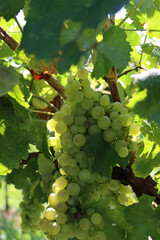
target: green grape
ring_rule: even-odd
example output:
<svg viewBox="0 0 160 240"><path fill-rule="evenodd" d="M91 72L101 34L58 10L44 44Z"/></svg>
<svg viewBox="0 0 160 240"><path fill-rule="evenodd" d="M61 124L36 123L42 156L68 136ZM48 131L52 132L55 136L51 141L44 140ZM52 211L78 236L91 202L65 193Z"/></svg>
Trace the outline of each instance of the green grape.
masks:
<svg viewBox="0 0 160 240"><path fill-rule="evenodd" d="M72 112L71 106L67 104L65 104L61 106L60 111L60 113L61 111L64 115L69 114Z"/></svg>
<svg viewBox="0 0 160 240"><path fill-rule="evenodd" d="M93 100L89 98L85 98L81 103L81 107L86 110L90 110L93 106Z"/></svg>
<svg viewBox="0 0 160 240"><path fill-rule="evenodd" d="M79 69L76 75L79 79L84 80L86 80L88 77L88 71L86 69L82 68L80 69Z"/></svg>
<svg viewBox="0 0 160 240"><path fill-rule="evenodd" d="M116 131L120 130L122 126L121 122L117 119L113 119L111 123L111 128L115 131Z"/></svg>
<svg viewBox="0 0 160 240"><path fill-rule="evenodd" d="M120 111L123 107L123 105L119 102L115 102L113 103L112 104L112 109L115 111L120 112Z"/></svg>
<svg viewBox="0 0 160 240"><path fill-rule="evenodd" d="M61 213L61 212L57 214L56 217L56 222L60 224L62 224L66 223L67 219L67 215L65 213Z"/></svg>
<svg viewBox="0 0 160 240"><path fill-rule="evenodd" d="M89 86L88 88L86 87L83 92L85 97L88 98L93 98L94 94L94 92Z"/></svg>
<svg viewBox="0 0 160 240"><path fill-rule="evenodd" d="M61 134L67 131L67 126L65 122L61 121L62 122L58 122L55 126L55 131L60 134Z"/></svg>
<svg viewBox="0 0 160 240"><path fill-rule="evenodd" d="M68 192L66 191L68 190L63 189L59 191L57 195L57 197L59 201L64 203L65 202L68 200L69 196Z"/></svg>
<svg viewBox="0 0 160 240"><path fill-rule="evenodd" d="M122 158L124 158L128 156L129 152L128 148L126 147L121 147L118 151L118 155Z"/></svg>
<svg viewBox="0 0 160 240"><path fill-rule="evenodd" d="M74 166L76 167L68 167L67 172L71 177L77 177L79 174L80 169L78 165Z"/></svg>
<svg viewBox="0 0 160 240"><path fill-rule="evenodd" d="M91 222L88 218L84 218L80 220L79 225L82 230L86 230L85 231L90 229L91 225Z"/></svg>
<svg viewBox="0 0 160 240"><path fill-rule="evenodd" d="M77 165L77 161L74 159L72 159L70 158L68 163L69 167L73 167L72 168L76 166Z"/></svg>
<svg viewBox="0 0 160 240"><path fill-rule="evenodd" d="M80 82L75 80L72 80L70 84L70 88L74 90L72 91L76 91L79 90L80 86Z"/></svg>
<svg viewBox="0 0 160 240"><path fill-rule="evenodd" d="M97 190L100 194L105 195L109 193L109 188L108 184L104 183L100 183L102 184L99 184Z"/></svg>
<svg viewBox="0 0 160 240"><path fill-rule="evenodd" d="M87 182L91 177L91 172L87 169L82 169L81 171L80 169L79 175L79 179L85 182Z"/></svg>
<svg viewBox="0 0 160 240"><path fill-rule="evenodd" d="M65 177L64 176L60 176L62 177L57 178L55 182L56 187L60 189L64 189L67 185L67 181Z"/></svg>
<svg viewBox="0 0 160 240"><path fill-rule="evenodd" d="M131 135L136 137L140 135L141 134L140 127L138 124L132 124L130 127L129 131Z"/></svg>
<svg viewBox="0 0 160 240"><path fill-rule="evenodd" d="M120 118L119 117L119 113L116 111L112 111L110 114L110 118L111 120L116 119Z"/></svg>
<svg viewBox="0 0 160 240"><path fill-rule="evenodd" d="M73 142L75 145L76 146L81 147L85 145L86 141L86 139L84 135L82 134L76 134L73 138Z"/></svg>
<svg viewBox="0 0 160 240"><path fill-rule="evenodd" d="M55 127L57 123L54 119L50 119L49 121L48 119L47 126L48 130L51 131L55 131Z"/></svg>
<svg viewBox="0 0 160 240"><path fill-rule="evenodd" d="M125 140L119 140L117 141L116 141L114 146L116 151L118 152L120 149L120 148L128 146L127 145L127 144Z"/></svg>
<svg viewBox="0 0 160 240"><path fill-rule="evenodd" d="M88 156L87 155L84 151L80 151L76 153L75 156L76 160L79 162L82 160L87 161Z"/></svg>
<svg viewBox="0 0 160 240"><path fill-rule="evenodd" d="M82 108L80 104L76 104L74 111L74 114L77 115L85 115L86 111L86 110Z"/></svg>
<svg viewBox="0 0 160 240"><path fill-rule="evenodd" d="M48 232L52 235L57 235L59 233L60 229L60 225L58 223L54 222L52 223L50 223L48 228Z"/></svg>
<svg viewBox="0 0 160 240"><path fill-rule="evenodd" d="M116 137L116 134L114 130L110 128L108 129L103 132L103 136L104 140L108 142L112 142Z"/></svg>
<svg viewBox="0 0 160 240"><path fill-rule="evenodd" d="M97 213L93 213L91 216L91 221L94 225L98 225L102 222L102 218L101 214Z"/></svg>
<svg viewBox="0 0 160 240"><path fill-rule="evenodd" d="M50 222L48 219L45 218L41 220L39 224L39 229L44 232L47 232L48 231L48 227Z"/></svg>
<svg viewBox="0 0 160 240"><path fill-rule="evenodd" d="M62 112L58 111L59 112L55 112L54 115L53 119L57 122L62 121L63 120L64 114Z"/></svg>
<svg viewBox="0 0 160 240"><path fill-rule="evenodd" d="M64 235L66 234L60 232L55 236L55 240L68 240L68 237Z"/></svg>
<svg viewBox="0 0 160 240"><path fill-rule="evenodd" d="M86 88L90 87L90 81L86 79L84 80L83 80L81 84L82 86L82 87Z"/></svg>
<svg viewBox="0 0 160 240"><path fill-rule="evenodd" d="M111 122L110 118L106 116L103 116L99 118L97 123L99 128L104 130L109 128L109 127L111 123Z"/></svg>
<svg viewBox="0 0 160 240"><path fill-rule="evenodd" d="M45 218L51 221L54 220L55 220L55 218L57 214L56 210L53 208L47 208L45 211Z"/></svg>
<svg viewBox="0 0 160 240"><path fill-rule="evenodd" d="M87 120L88 119L84 116L82 115L78 115L80 116L75 117L75 122L74 120L75 125L83 125Z"/></svg>
<svg viewBox="0 0 160 240"><path fill-rule="evenodd" d="M109 97L108 95L103 95L100 99L100 105L104 107L106 107L109 103L110 102Z"/></svg>
<svg viewBox="0 0 160 240"><path fill-rule="evenodd" d="M132 188L129 186L125 186L122 184L121 183L119 190L120 194L126 194L126 195L131 193L132 192Z"/></svg>
<svg viewBox="0 0 160 240"><path fill-rule="evenodd" d="M108 184L110 190L114 192L117 192L119 190L120 186L120 182L117 180L112 179L111 181L110 179L110 182Z"/></svg>
<svg viewBox="0 0 160 240"><path fill-rule="evenodd" d="M93 106L91 113L92 113L92 117L95 119L99 119L101 117L105 115L105 111L103 107L99 106L95 106L94 108Z"/></svg>
<svg viewBox="0 0 160 240"><path fill-rule="evenodd" d="M123 114L128 114L128 109L124 107L121 109L120 108L120 113Z"/></svg>
<svg viewBox="0 0 160 240"><path fill-rule="evenodd" d="M80 125L78 128L79 133L83 133L82 134L86 132L87 129L86 128L84 125Z"/></svg>
<svg viewBox="0 0 160 240"><path fill-rule="evenodd" d="M80 190L80 188L78 184L74 183L70 183L69 185L68 183L67 190L70 196L75 196L79 194Z"/></svg>
<svg viewBox="0 0 160 240"><path fill-rule="evenodd" d="M67 211L67 207L66 203L60 202L55 206L55 208L58 214L59 213L62 212L60 213L65 213Z"/></svg>
<svg viewBox="0 0 160 240"><path fill-rule="evenodd" d="M80 228L79 227L75 233L77 239L82 240L87 239L87 231L85 231Z"/></svg>
<svg viewBox="0 0 160 240"><path fill-rule="evenodd" d="M94 124L90 126L88 130L88 133L91 135L93 135L97 133L100 133L100 129L97 124Z"/></svg>
<svg viewBox="0 0 160 240"><path fill-rule="evenodd" d="M68 154L67 153L63 153L59 156L58 161L58 163L62 166L68 166L69 158Z"/></svg>
<svg viewBox="0 0 160 240"><path fill-rule="evenodd" d="M96 234L93 240L106 240L106 236L104 232L99 231L97 232L96 233Z"/></svg>
<svg viewBox="0 0 160 240"><path fill-rule="evenodd" d="M131 125L133 120L131 116L128 114L120 114L119 117L119 119L122 124L122 125L127 127Z"/></svg>
<svg viewBox="0 0 160 240"><path fill-rule="evenodd" d="M70 130L73 135L77 134L79 131L79 130L77 125L72 125Z"/></svg>
<svg viewBox="0 0 160 240"><path fill-rule="evenodd" d="M69 126L73 124L74 120L74 118L72 114L66 114L63 119L64 122Z"/></svg>
<svg viewBox="0 0 160 240"><path fill-rule="evenodd" d="M55 193L51 193L48 197L48 202L53 206L57 205L59 202L59 201Z"/></svg>

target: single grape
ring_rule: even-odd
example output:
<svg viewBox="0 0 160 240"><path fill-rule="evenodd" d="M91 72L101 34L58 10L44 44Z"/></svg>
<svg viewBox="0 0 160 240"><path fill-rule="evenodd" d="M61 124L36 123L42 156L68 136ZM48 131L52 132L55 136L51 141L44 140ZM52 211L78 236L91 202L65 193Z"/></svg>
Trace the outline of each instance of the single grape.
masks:
<svg viewBox="0 0 160 240"><path fill-rule="evenodd" d="M92 90L90 87L86 87L83 92L83 93L86 98L93 98L94 94L93 88Z"/></svg>
<svg viewBox="0 0 160 240"><path fill-rule="evenodd" d="M131 142L129 145L129 150L135 152L137 149L137 142Z"/></svg>
<svg viewBox="0 0 160 240"><path fill-rule="evenodd" d="M80 190L80 188L78 184L76 183L70 183L69 185L68 183L67 190L70 196L75 196L79 194Z"/></svg>
<svg viewBox="0 0 160 240"><path fill-rule="evenodd" d="M57 235L59 233L60 229L60 225L58 223L54 222L52 223L50 223L48 228L48 232L52 235Z"/></svg>
<svg viewBox="0 0 160 240"><path fill-rule="evenodd" d="M125 140L119 140L117 141L116 141L114 146L116 151L118 152L120 149L120 148L128 146L127 145L127 144Z"/></svg>
<svg viewBox="0 0 160 240"><path fill-rule="evenodd" d="M119 131L122 127L122 125L120 121L118 120L120 119L113 119L111 123L111 128L115 131Z"/></svg>
<svg viewBox="0 0 160 240"><path fill-rule="evenodd" d="M45 218L41 220L39 224L39 229L44 232L47 232L48 231L48 227L50 222L48 219Z"/></svg>
<svg viewBox="0 0 160 240"><path fill-rule="evenodd" d="M59 201L55 193L51 193L48 197L48 202L53 206L57 205L59 202Z"/></svg>
<svg viewBox="0 0 160 240"><path fill-rule="evenodd" d="M110 114L110 118L111 120L116 119L118 119L119 115L120 114L116 111L112 111Z"/></svg>
<svg viewBox="0 0 160 240"><path fill-rule="evenodd" d="M85 98L81 103L81 107L86 110L90 110L93 106L93 100L89 98Z"/></svg>
<svg viewBox="0 0 160 240"><path fill-rule="evenodd" d="M73 135L77 134L79 131L79 130L77 125L72 125L70 130Z"/></svg>
<svg viewBox="0 0 160 240"><path fill-rule="evenodd" d="M94 238L94 240L106 240L106 236L104 232L99 231L97 232L96 233L96 234Z"/></svg>
<svg viewBox="0 0 160 240"><path fill-rule="evenodd" d="M127 127L131 125L133 120L131 116L132 115L126 114L120 114L119 117L119 119L123 126Z"/></svg>
<svg viewBox="0 0 160 240"><path fill-rule="evenodd" d="M64 122L69 126L73 124L74 120L74 118L72 114L66 114L63 119Z"/></svg>
<svg viewBox="0 0 160 240"><path fill-rule="evenodd" d="M61 202L59 202L55 207L55 208L58 214L59 213L62 212L60 213L65 213L67 210L67 205L65 203Z"/></svg>
<svg viewBox="0 0 160 240"><path fill-rule="evenodd" d="M107 95L103 95L100 99L100 105L104 107L108 105L110 101L109 98L109 96Z"/></svg>
<svg viewBox="0 0 160 240"><path fill-rule="evenodd" d="M68 192L66 191L68 190L63 189L59 191L57 195L57 197L59 201L64 203L65 202L68 200L69 196Z"/></svg>
<svg viewBox="0 0 160 240"><path fill-rule="evenodd" d="M138 124L132 124L130 127L129 131L131 135L132 135L136 137L140 135L141 134L140 127Z"/></svg>
<svg viewBox="0 0 160 240"><path fill-rule="evenodd" d="M62 224L66 223L67 219L67 215L65 213L61 213L61 212L57 214L56 217L56 222L60 224Z"/></svg>
<svg viewBox="0 0 160 240"><path fill-rule="evenodd" d="M47 126L48 130L51 131L55 131L55 127L57 123L54 119L50 119L49 121L48 119Z"/></svg>
<svg viewBox="0 0 160 240"><path fill-rule="evenodd" d="M111 123L111 122L110 118L106 116L103 116L99 118L97 123L99 128L104 130L109 128L109 127Z"/></svg>
<svg viewBox="0 0 160 240"><path fill-rule="evenodd" d="M83 80L81 84L82 86L82 87L86 88L90 87L90 81L86 79L84 80Z"/></svg>
<svg viewBox="0 0 160 240"><path fill-rule="evenodd" d="M89 219L88 218L84 218L80 220L79 225L82 230L86 230L85 231L90 229L91 225L91 223Z"/></svg>
<svg viewBox="0 0 160 240"><path fill-rule="evenodd" d="M81 147L84 145L85 145L86 141L86 139L84 135L82 134L76 134L73 138L73 142L76 146Z"/></svg>
<svg viewBox="0 0 160 240"><path fill-rule="evenodd" d="M92 113L92 117L95 119L99 119L101 117L105 115L105 111L103 107L99 106L95 106L94 108L93 106L91 113Z"/></svg>
<svg viewBox="0 0 160 240"><path fill-rule="evenodd" d="M98 225L99 224L102 222L102 218L101 214L97 213L93 213L91 216L91 221L94 225Z"/></svg>
<svg viewBox="0 0 160 240"><path fill-rule="evenodd" d="M74 166L76 167L68 167L67 172L71 177L77 177L79 175L80 169L78 165Z"/></svg>
<svg viewBox="0 0 160 240"><path fill-rule="evenodd" d="M62 112L58 111L54 113L54 117L53 118L56 122L63 121L64 114Z"/></svg>
<svg viewBox="0 0 160 240"><path fill-rule="evenodd" d="M79 175L79 179L85 182L87 182L91 177L91 172L87 169L82 169L81 171L80 169Z"/></svg>
<svg viewBox="0 0 160 240"><path fill-rule="evenodd" d="M124 158L128 156L129 152L128 148L126 147L121 147L118 152L118 155L122 158Z"/></svg>
<svg viewBox="0 0 160 240"><path fill-rule="evenodd" d="M112 109L115 111L120 112L120 111L123 107L123 105L119 102L115 102L113 103L112 104Z"/></svg>
<svg viewBox="0 0 160 240"><path fill-rule="evenodd" d="M103 132L103 136L104 140L108 142L112 142L116 137L116 132L112 129L110 128L108 129Z"/></svg>
<svg viewBox="0 0 160 240"><path fill-rule="evenodd" d="M74 118L76 119L74 121L75 125L81 125L85 123L86 121L87 123L87 118L85 116L81 115L80 115Z"/></svg>
<svg viewBox="0 0 160 240"><path fill-rule="evenodd" d="M92 191L91 195L92 199L98 201L100 199L100 195L99 192L94 190L95 191Z"/></svg>
<svg viewBox="0 0 160 240"><path fill-rule="evenodd" d="M120 182L117 180L112 179L111 181L110 179L110 182L108 184L110 190L114 192L117 192L119 190L120 186Z"/></svg>
<svg viewBox="0 0 160 240"><path fill-rule="evenodd" d="M68 166L69 158L68 154L67 153L63 153L59 156L58 161L58 163L62 166Z"/></svg>
<svg viewBox="0 0 160 240"><path fill-rule="evenodd" d="M109 188L108 184L104 183L100 183L102 184L99 184L97 190L100 194L105 195L109 193Z"/></svg>
<svg viewBox="0 0 160 240"><path fill-rule="evenodd" d="M60 176L62 177L57 178L55 182L56 187L60 189L64 189L67 185L67 181L65 177L64 176Z"/></svg>
<svg viewBox="0 0 160 240"><path fill-rule="evenodd" d="M55 220L55 218L57 214L56 210L53 208L47 208L45 211L45 218L51 221L54 220Z"/></svg>
<svg viewBox="0 0 160 240"><path fill-rule="evenodd" d="M88 71L84 68L80 68L82 69L79 69L76 75L79 79L84 80L86 80L88 77Z"/></svg>
<svg viewBox="0 0 160 240"><path fill-rule="evenodd" d="M58 122L55 126L55 131L60 134L61 134L67 131L67 126L65 122L61 121L62 122Z"/></svg>
<svg viewBox="0 0 160 240"><path fill-rule="evenodd" d="M100 133L100 129L97 124L94 124L90 126L88 130L88 133L91 135L93 135L97 133Z"/></svg>
<svg viewBox="0 0 160 240"><path fill-rule="evenodd" d="M63 104L60 109L60 113L61 111L63 115L70 114L72 111L71 106L67 104Z"/></svg>

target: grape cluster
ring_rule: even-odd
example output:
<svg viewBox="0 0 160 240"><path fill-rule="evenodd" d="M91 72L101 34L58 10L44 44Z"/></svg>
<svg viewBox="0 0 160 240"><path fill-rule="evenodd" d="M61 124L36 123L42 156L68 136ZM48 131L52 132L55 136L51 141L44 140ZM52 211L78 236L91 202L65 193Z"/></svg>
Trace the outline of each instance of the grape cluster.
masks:
<svg viewBox="0 0 160 240"><path fill-rule="evenodd" d="M81 205L87 191L88 200L93 199L97 201L101 198L118 190L120 186L118 181L114 180L109 181L104 177L92 172L92 167L94 160L88 153L86 147L90 136L95 134L102 133L104 141L114 144L115 151L122 158L128 157L129 151L136 151L136 142L132 141L133 136L136 137L140 135L140 127L133 123L132 117L121 103L117 102L111 103L108 95L103 95L93 90L90 86L90 81L87 79L88 73L85 69L81 69L77 74L78 80L73 77L68 77L68 82L65 88L65 93L67 97L65 105L64 103L59 112L56 112L52 119L47 122L47 127L49 131L54 131L56 136L49 138L49 144L54 147L55 157L58 164L60 175L56 180L52 187L52 193L48 196L48 201L50 205L45 212L45 217L40 224L42 231L46 232L57 240L66 240L74 238L86 240L107 240L104 232L99 230L99 225L103 225L103 218L101 214L94 209L88 209L84 210Z"/></svg>
<svg viewBox="0 0 160 240"><path fill-rule="evenodd" d="M20 214L22 222L21 221L21 226L23 233L25 233L29 231L31 231L34 233L37 229L38 225L40 221L40 216L42 212L44 209L43 204L39 203L37 199L33 198L32 197L30 194L25 191L23 193L23 199L19 206L20 206L21 210L21 212Z"/></svg>

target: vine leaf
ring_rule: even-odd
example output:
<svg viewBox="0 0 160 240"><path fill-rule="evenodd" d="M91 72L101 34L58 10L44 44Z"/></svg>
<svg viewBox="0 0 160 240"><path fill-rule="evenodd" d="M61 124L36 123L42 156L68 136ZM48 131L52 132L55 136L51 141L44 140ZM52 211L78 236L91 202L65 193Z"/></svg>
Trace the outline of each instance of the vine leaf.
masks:
<svg viewBox="0 0 160 240"><path fill-rule="evenodd" d="M14 16L17 15L20 10L24 8L25 0L14 0L16 1L8 0L6 1L0 0L0 16L3 16L7 21L11 18L12 18L16 17Z"/></svg>
<svg viewBox="0 0 160 240"><path fill-rule="evenodd" d="M128 0L120 0L122 1L114 0L113 1L107 0L101 0L101 3L99 5L99 0L91 0L84 1L78 0L76 1L68 0L66 5L66 0L54 0L56 1L48 0L44 5L44 1L40 0L29 1L27 12L26 20L27 22L24 28L24 32L21 43L20 48L25 50L26 53L33 54L38 59L43 59L47 61L53 61L54 58L59 57L59 61L58 62L60 70L63 71L67 70L72 64L77 64L80 57L82 55L93 47L93 43L95 36L93 33L96 29L99 23L105 19L108 14L116 13L123 5L128 3ZM38 17L40 13L41 17ZM92 34L90 33L92 28ZM47 13L47 19L46 16L46 11Z"/></svg>
<svg viewBox="0 0 160 240"><path fill-rule="evenodd" d="M129 156L125 158L120 158L116 152L114 148L114 146L109 143L104 141L103 138L102 134L100 134L102 133L93 135L89 138L88 147L88 152L94 159L95 160L94 163L92 167L93 172L96 172L103 176L110 178L111 176L112 171L112 167L116 165L118 163L123 167L125 168L129 162L130 156Z"/></svg>
<svg viewBox="0 0 160 240"><path fill-rule="evenodd" d="M1 64L0 65L0 97L6 94L7 92L12 90L14 86L18 83L19 78L19 74L11 67L6 67Z"/></svg>
<svg viewBox="0 0 160 240"><path fill-rule="evenodd" d="M160 85L160 72L159 70L152 69L145 72L138 74L133 75L133 78L137 87L134 95L133 96L132 100L129 101L128 107L133 110L135 114L137 114L144 119L145 118L146 118L150 121L154 121L160 123L160 103L159 99Z"/></svg>
<svg viewBox="0 0 160 240"><path fill-rule="evenodd" d="M139 198L139 202L128 207L124 210L127 222L131 224L133 228L132 232L128 232L127 235L127 240L147 239L148 239L148 236L151 236L152 239L154 239L158 240L159 239L159 235L157 239L157 232L156 230L157 222L159 218L158 212L159 208L155 211L153 211L152 203L153 199L154 198L144 195Z"/></svg>
<svg viewBox="0 0 160 240"><path fill-rule="evenodd" d="M115 66L120 73L126 66L127 66L130 59L130 53L132 49L130 45L126 40L127 36L125 32L126 31L120 28L121 27L111 25L108 29L104 32L103 39L99 44L97 50L97 61L100 61L101 64L97 63L94 68L93 75L93 77L99 78L105 76L103 75L108 75L109 72L111 68L111 66ZM102 58L101 62L100 58Z"/></svg>

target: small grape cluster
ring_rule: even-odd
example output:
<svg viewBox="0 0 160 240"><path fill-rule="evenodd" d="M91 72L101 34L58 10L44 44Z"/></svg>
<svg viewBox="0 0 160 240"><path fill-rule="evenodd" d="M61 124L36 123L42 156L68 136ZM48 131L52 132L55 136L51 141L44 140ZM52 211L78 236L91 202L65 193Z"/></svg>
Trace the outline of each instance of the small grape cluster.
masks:
<svg viewBox="0 0 160 240"><path fill-rule="evenodd" d="M47 199L50 205L45 212L45 217L40 224L42 231L47 232L57 240L65 240L74 238L86 240L107 240L104 232L100 231L98 226L103 224L103 218L101 214L94 209L88 209L84 211L81 206L81 202L87 193L90 199L98 200L103 197L114 192L114 184L119 181L110 182L104 177L92 172L92 166L95 160L87 152L86 146L90 137L95 134L102 133L104 141L114 144L115 150L121 158L127 157L130 151L136 151L136 142L132 141L132 138L140 135L140 128L137 124L133 124L132 116L128 113L128 109L118 102L111 103L108 95L103 95L93 90L90 86L90 81L87 79L88 73L85 69L81 69L77 74L78 80L73 77L68 77L68 82L65 88L65 93L67 97L66 103L62 105L60 111L55 113L52 119L47 122L47 127L49 131L54 131L56 136L49 138L49 144L54 147L56 161L58 162L59 171L61 175L55 182L52 187L52 192Z"/></svg>
<svg viewBox="0 0 160 240"><path fill-rule="evenodd" d="M39 203L37 199L31 197L33 196L29 195L25 190L23 193L23 199L21 203L19 205L21 209L21 213L20 214L22 222L21 223L22 232L25 233L29 231L33 232L33 233L37 230L39 222L40 222L40 218L41 214L44 209L44 208L43 204Z"/></svg>

